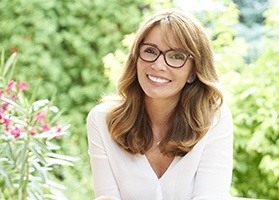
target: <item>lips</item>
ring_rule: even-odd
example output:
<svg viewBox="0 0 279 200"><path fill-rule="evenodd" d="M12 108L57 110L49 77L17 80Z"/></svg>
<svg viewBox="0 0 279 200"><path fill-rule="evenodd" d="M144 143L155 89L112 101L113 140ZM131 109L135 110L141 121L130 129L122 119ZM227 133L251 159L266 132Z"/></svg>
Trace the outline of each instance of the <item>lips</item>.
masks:
<svg viewBox="0 0 279 200"><path fill-rule="evenodd" d="M160 77L156 77L151 75L147 75L148 79L156 83L167 83L171 82L171 80Z"/></svg>

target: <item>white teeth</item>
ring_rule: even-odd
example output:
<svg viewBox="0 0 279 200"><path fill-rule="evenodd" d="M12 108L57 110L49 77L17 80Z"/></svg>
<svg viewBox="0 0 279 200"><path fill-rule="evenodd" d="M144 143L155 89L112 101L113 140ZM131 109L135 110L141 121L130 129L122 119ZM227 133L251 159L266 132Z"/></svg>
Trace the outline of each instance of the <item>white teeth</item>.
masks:
<svg viewBox="0 0 279 200"><path fill-rule="evenodd" d="M154 82L159 83L166 83L171 81L169 80L168 80L160 78L154 77L149 75L148 78Z"/></svg>

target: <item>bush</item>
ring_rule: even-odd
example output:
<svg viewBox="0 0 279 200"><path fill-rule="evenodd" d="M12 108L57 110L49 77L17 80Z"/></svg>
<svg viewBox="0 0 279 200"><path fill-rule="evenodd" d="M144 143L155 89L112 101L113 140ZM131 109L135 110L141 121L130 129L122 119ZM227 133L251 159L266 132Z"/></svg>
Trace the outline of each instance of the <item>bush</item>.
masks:
<svg viewBox="0 0 279 200"><path fill-rule="evenodd" d="M59 154L56 152L60 147L56 144L55 139L59 140L62 135L66 134L70 125L67 123L61 123L60 120L61 113L56 106L53 106L49 100L35 100L38 87L29 100L25 94L28 89L27 83L23 82L18 82L11 80L7 80L6 77L11 77L8 72L9 68L14 67L15 55L14 53L4 65L4 55L2 53L0 71L1 71L0 78L0 145L0 199L18 199L22 200L29 199L67 199L60 190L66 187L55 182L55 178L53 172L53 166L62 165L73 166L74 158Z"/></svg>

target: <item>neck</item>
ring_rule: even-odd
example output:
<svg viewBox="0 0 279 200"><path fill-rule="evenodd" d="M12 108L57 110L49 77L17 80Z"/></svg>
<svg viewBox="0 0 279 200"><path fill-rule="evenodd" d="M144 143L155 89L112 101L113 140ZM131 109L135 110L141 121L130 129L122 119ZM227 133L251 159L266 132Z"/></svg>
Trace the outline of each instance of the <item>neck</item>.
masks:
<svg viewBox="0 0 279 200"><path fill-rule="evenodd" d="M167 126L168 119L171 113L175 108L178 102L178 100L174 101L175 100L167 100L153 99L146 97L145 99L145 103L148 114L149 114L152 125L152 128L157 130L160 129L165 129Z"/></svg>

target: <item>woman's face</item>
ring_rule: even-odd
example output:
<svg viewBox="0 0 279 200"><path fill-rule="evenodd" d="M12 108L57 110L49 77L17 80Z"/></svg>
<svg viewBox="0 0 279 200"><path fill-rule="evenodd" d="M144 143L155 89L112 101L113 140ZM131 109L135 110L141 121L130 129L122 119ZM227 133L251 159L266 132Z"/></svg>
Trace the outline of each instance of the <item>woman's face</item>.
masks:
<svg viewBox="0 0 279 200"><path fill-rule="evenodd" d="M139 83L145 94L149 98L161 100L165 100L176 101L179 99L181 91L187 82L191 82L192 76L192 68L193 62L191 58L188 58L187 62L180 68L173 68L168 66L165 61L162 53L158 59L153 62L147 62L143 60L139 57L137 61L137 75ZM144 43L154 44L158 49L162 51L166 51L170 49L165 42L161 34L160 27L158 26L152 29L144 40ZM174 47L179 47L172 38L170 41Z"/></svg>

